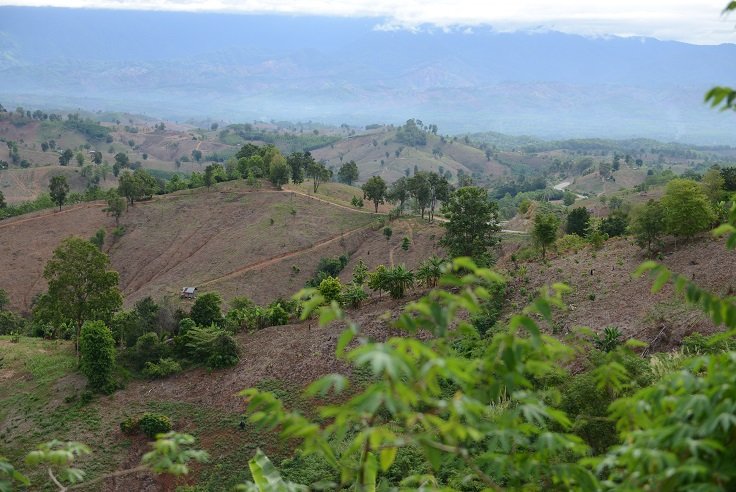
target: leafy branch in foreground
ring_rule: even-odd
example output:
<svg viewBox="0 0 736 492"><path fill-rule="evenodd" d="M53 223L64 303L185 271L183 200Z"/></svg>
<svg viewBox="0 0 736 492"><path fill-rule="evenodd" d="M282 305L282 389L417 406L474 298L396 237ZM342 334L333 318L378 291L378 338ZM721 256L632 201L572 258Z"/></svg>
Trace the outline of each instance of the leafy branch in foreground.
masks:
<svg viewBox="0 0 736 492"><path fill-rule="evenodd" d="M91 454L89 447L80 443L54 440L40 445L26 456L26 464L44 469L50 481L58 491L63 492L89 486L111 478L148 471L158 474L166 473L176 476L188 474L190 461L202 463L208 461L208 454L204 451L190 448L195 442L195 438L189 435L172 432L158 435L156 441L151 443L152 450L145 454L139 466L106 474L85 482L85 472L74 466L79 457ZM31 481L0 456L0 492L13 491L15 483L25 486L31 486Z"/></svg>
<svg viewBox="0 0 736 492"><path fill-rule="evenodd" d="M469 259L456 259L446 270L439 282L446 290L435 290L422 299L409 304L394 325L409 333L425 332L434 336L429 342L411 337L393 337L383 342L371 342L359 337L360 331L352 322L338 341L337 354L357 368L369 368L374 379L340 404L319 407L320 424L287 409L272 394L253 389L244 390L250 420L261 429L277 430L282 439L298 439L303 454L318 454L334 469L342 485L359 490L375 490L381 476L392 466L400 450L418 449L436 473L450 462L456 463L468 480L474 480L493 490L521 487L529 483L550 483L562 488L596 488L596 477L576 461L589 451L581 439L565 431L571 426L565 414L548 402L548 395L535 389L535 381L560 370L558 364L573 352L556 339L542 334L537 320L552 321L552 309L562 307L562 295L567 289L560 284L545 292L521 314L511 317L508 331L497 334L478 357L462 357L453 350L453 343L475 331L471 324L462 320L461 312L478 313L481 301L490 297L486 284L503 280L498 274L475 266ZM323 396L343 393L350 383L343 375L328 375L308 387L307 396ZM321 322L345 321L345 314L336 305L319 307ZM305 290L305 315L321 304L318 294ZM433 477L406 476L404 483L437 482Z"/></svg>

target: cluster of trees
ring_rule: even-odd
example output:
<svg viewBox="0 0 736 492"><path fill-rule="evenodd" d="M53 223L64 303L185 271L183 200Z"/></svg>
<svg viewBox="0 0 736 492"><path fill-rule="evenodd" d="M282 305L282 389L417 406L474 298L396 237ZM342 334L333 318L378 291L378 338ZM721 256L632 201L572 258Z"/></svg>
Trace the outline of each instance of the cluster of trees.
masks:
<svg viewBox="0 0 736 492"><path fill-rule="evenodd" d="M424 129L421 120L408 119L405 124L397 128L396 135L396 140L401 143L414 147L427 145L427 130ZM436 134L436 127L433 128Z"/></svg>
<svg viewBox="0 0 736 492"><path fill-rule="evenodd" d="M661 247L663 238L667 236L687 240L725 220L727 215L728 205L725 200L729 198L720 169L710 169L699 182L690 179L676 178L668 181L664 195L659 201L650 200L645 204L632 208L624 204L622 198L614 196L608 199L609 215L601 219L594 219L585 207L574 208L568 212L564 222L558 212L548 210L536 212L532 234L544 257L548 248L554 244L559 235L560 225L564 224L564 233L585 238L595 247L599 247L607 238L629 234L633 235L640 247L645 248L649 254Z"/></svg>

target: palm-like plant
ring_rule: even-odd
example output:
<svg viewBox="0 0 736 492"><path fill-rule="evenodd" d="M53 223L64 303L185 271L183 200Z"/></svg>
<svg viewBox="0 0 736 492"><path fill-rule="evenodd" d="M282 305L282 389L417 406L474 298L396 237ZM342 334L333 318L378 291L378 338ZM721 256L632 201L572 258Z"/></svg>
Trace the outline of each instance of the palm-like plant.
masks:
<svg viewBox="0 0 736 492"><path fill-rule="evenodd" d="M442 266L445 262L445 260L436 256L432 256L421 263L416 272L416 280L427 288L435 288L441 275Z"/></svg>
<svg viewBox="0 0 736 492"><path fill-rule="evenodd" d="M386 289L394 300L404 297L406 290L414 286L414 273L403 265L398 265L398 266L391 268L386 271Z"/></svg>

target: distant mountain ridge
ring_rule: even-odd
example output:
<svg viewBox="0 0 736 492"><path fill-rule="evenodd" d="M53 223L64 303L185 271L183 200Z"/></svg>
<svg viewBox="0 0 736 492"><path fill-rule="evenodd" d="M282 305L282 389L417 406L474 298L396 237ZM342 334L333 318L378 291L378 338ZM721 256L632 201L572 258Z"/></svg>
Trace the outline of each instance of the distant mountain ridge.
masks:
<svg viewBox="0 0 736 492"><path fill-rule="evenodd" d="M334 123L402 122L412 115L437 124L444 133L491 131L555 138L603 136L615 138L646 137L706 144L736 144L736 118L709 110L702 104L703 93L713 85L730 83L736 79L736 45L701 46L639 38L592 38L556 33L497 33L489 29L475 29L473 34L425 29L419 32L374 30L377 20L312 17L0 7L0 103L39 106L136 111L180 120L204 114L236 122L257 119L310 119Z"/></svg>

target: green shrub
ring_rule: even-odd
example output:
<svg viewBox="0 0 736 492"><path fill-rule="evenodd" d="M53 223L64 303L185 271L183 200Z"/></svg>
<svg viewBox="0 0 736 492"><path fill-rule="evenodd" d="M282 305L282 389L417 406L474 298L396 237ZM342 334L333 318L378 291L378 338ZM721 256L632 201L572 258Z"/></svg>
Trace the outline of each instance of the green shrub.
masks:
<svg viewBox="0 0 736 492"><path fill-rule="evenodd" d="M143 371L143 375L150 378L162 378L181 371L181 365L173 359L169 358L161 358L158 363L146 362Z"/></svg>
<svg viewBox="0 0 736 492"><path fill-rule="evenodd" d="M345 289L341 295L341 302L344 304L354 308L360 307L363 301L368 297L367 294L362 286L352 283L345 287Z"/></svg>
<svg viewBox="0 0 736 492"><path fill-rule="evenodd" d="M149 332L139 337L133 349L133 358L136 368L139 369L143 368L147 363L157 361L165 357L168 353L168 348L165 344L161 342L157 334L152 332Z"/></svg>
<svg viewBox="0 0 736 492"><path fill-rule="evenodd" d="M219 325L223 321L221 307L222 303L222 299L218 293L210 292L198 296L191 309L190 317L198 326L209 326L213 324Z"/></svg>
<svg viewBox="0 0 736 492"><path fill-rule="evenodd" d="M4 311L0 310L0 335L6 335L23 331L25 324L25 320L22 318L9 311Z"/></svg>
<svg viewBox="0 0 736 492"><path fill-rule="evenodd" d="M145 413L138 422L138 425L141 431L149 438L155 438L158 434L162 434L171 431L172 427L171 421L168 416L150 413Z"/></svg>
<svg viewBox="0 0 736 492"><path fill-rule="evenodd" d="M577 252L583 249L587 246L587 242L583 238L576 234L567 234L562 237L558 239L556 243L556 247L559 252L565 252L570 251Z"/></svg>
<svg viewBox="0 0 736 492"><path fill-rule="evenodd" d="M605 328L602 334L597 333L593 335L593 342L596 348L604 352L610 352L622 344L623 334L619 328L611 326Z"/></svg>
<svg viewBox="0 0 736 492"><path fill-rule="evenodd" d="M724 338L724 334L718 334L707 336L697 332L685 337L682 341L682 349L684 353L693 355L714 354L733 349L735 345L733 338Z"/></svg>
<svg viewBox="0 0 736 492"><path fill-rule="evenodd" d="M185 334L188 331L193 328L196 328L197 324L190 318L184 318L179 322L178 329L178 333L181 335Z"/></svg>
<svg viewBox="0 0 736 492"><path fill-rule="evenodd" d="M139 420L132 417L128 417L120 423L120 428L121 432L127 435L131 435L137 433L139 430Z"/></svg>
<svg viewBox="0 0 736 492"><path fill-rule="evenodd" d="M265 312L265 317L267 322L269 326L279 326L287 324L289 319L289 313L285 310L279 302L268 307Z"/></svg>
<svg viewBox="0 0 736 492"><path fill-rule="evenodd" d="M226 332L215 325L208 327L199 327L191 329L179 338L179 343L185 356L197 363L204 363L210 368L220 368L235 365L239 360L237 345L234 339Z"/></svg>
<svg viewBox="0 0 736 492"><path fill-rule="evenodd" d="M115 389L113 374L115 369L115 350L111 330L101 321L86 321L81 329L79 344L80 356L80 370L88 379L90 388L95 391L110 393Z"/></svg>
<svg viewBox="0 0 736 492"><path fill-rule="evenodd" d="M319 291L328 303L334 300L339 301L342 290L342 285L339 279L331 276L322 280L319 285L318 288Z"/></svg>
<svg viewBox="0 0 736 492"><path fill-rule="evenodd" d="M329 258L323 257L318 264L317 269L312 279L309 280L306 284L307 287L317 288L321 282L323 280L328 277L337 277L347 264L349 260L348 256L344 255L337 257Z"/></svg>

